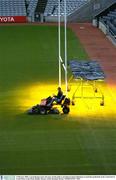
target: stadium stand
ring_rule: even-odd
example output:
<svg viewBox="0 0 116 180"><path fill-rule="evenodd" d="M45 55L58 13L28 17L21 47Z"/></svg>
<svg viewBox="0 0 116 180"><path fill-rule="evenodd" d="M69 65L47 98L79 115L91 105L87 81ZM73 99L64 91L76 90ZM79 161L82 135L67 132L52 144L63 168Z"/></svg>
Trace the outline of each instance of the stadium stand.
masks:
<svg viewBox="0 0 116 180"><path fill-rule="evenodd" d="M111 11L106 15L108 16L103 16L101 19L102 22L107 25L107 26L109 30L112 35L116 36L116 10L112 11Z"/></svg>
<svg viewBox="0 0 116 180"><path fill-rule="evenodd" d="M67 15L69 15L82 6L87 2L89 1L87 0L67 0ZM45 16L49 15L54 16L58 16L58 1L54 0L48 0L48 1L44 14ZM60 4L61 11L61 15L64 15L64 0L61 0L61 6Z"/></svg>
<svg viewBox="0 0 116 180"><path fill-rule="evenodd" d="M0 0L0 16L26 16L26 12L25 1L23 0Z"/></svg>
<svg viewBox="0 0 116 180"><path fill-rule="evenodd" d="M53 13L55 9L56 6L58 6L58 4L56 0L48 0L44 13L44 16L48 16L53 15Z"/></svg>
<svg viewBox="0 0 116 180"><path fill-rule="evenodd" d="M25 23L28 19L29 22L40 22L38 21L45 22L43 21L50 22L57 22L58 18L58 0L0 0L0 22L9 22L10 20L9 18L12 16L18 17L19 16L20 18L19 22L21 22L21 16L24 17L23 20ZM104 9L109 8L116 0L109 0L112 2L110 2L106 0L98 0L96 3L96 0L67 0L67 18L68 22L88 22L92 21L93 17L97 18L98 14L101 14ZM102 23L108 27L111 32L115 34L116 32L116 19L115 21L116 15L116 10L112 9L110 9L110 13L108 10L107 14L103 14L98 17ZM60 0L61 4L60 5L61 21L64 21L64 0ZM16 22L18 21L13 21Z"/></svg>
<svg viewBox="0 0 116 180"><path fill-rule="evenodd" d="M88 0L67 0L67 14L69 15L74 12L74 11L78 9L85 4ZM64 0L62 0L61 3L61 15L64 15ZM58 14L58 5L53 13L53 15L57 16Z"/></svg>
<svg viewBox="0 0 116 180"><path fill-rule="evenodd" d="M116 7L114 10L110 10L107 14L104 15L99 18L99 27L108 37L109 38L112 40L113 44L115 44L116 46Z"/></svg>
<svg viewBox="0 0 116 180"><path fill-rule="evenodd" d="M27 14L30 16L33 16L35 12L36 7L38 2L38 0L30 0L27 10Z"/></svg>
<svg viewBox="0 0 116 180"><path fill-rule="evenodd" d="M108 5L106 3L106 8L104 5L104 8L100 10L96 13L95 14L93 20L93 25L97 27L106 35L109 40L111 40L111 41L116 47L116 0L111 0L111 5L108 0ZM106 0L103 1L105 5L105 2L107 2Z"/></svg>

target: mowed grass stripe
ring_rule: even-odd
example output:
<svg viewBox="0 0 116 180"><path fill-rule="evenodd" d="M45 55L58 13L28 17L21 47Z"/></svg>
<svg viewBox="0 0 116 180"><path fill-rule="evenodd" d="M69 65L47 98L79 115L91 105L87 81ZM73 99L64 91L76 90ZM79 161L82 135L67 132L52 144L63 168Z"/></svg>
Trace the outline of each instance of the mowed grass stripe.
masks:
<svg viewBox="0 0 116 180"><path fill-rule="evenodd" d="M31 172L31 174L42 174L40 173L49 174L74 174L80 174L78 173L85 174L110 174L114 174L115 172L115 162L112 162L110 168L111 166L111 170L105 168L109 163L108 161L105 167L102 161L101 163L101 159L99 157L99 153L96 153L96 151L93 152L94 157L88 153L84 153L87 151L69 150L66 151L62 150L43 150L41 151L30 151L26 152L21 151L17 152L18 151L6 152L8 153L3 152L3 158L7 159L7 172L10 174L14 173L17 174L21 171L23 175L24 174ZM4 173L6 172L6 163L3 162L1 166L1 172ZM17 166L15 166L15 168L13 164L17 164ZM35 156L32 155L34 154ZM13 157L18 157L16 158ZM11 163L12 160L12 164Z"/></svg>
<svg viewBox="0 0 116 180"><path fill-rule="evenodd" d="M15 145L15 149L18 151L19 150L28 150L28 148L31 150L37 150L35 149L41 150L41 149L45 150L53 149L69 149L92 150L96 150L103 151L104 155L107 151L114 149L115 151L115 136L113 136L110 142L110 138L107 142L107 137L104 136L105 132L103 131L98 131L100 130L95 131L94 136L92 132L93 131L89 131L83 128L82 130L82 127L80 131L80 129L74 130L57 130L50 132L52 131L43 130L45 131L34 131L26 132L28 131L14 132L8 132L0 133L0 141L1 147L0 151L5 150L6 150L5 146L6 148L7 146L7 150L13 150ZM111 130L110 133L112 133ZM102 136L102 140L101 138ZM105 153L104 151L105 149Z"/></svg>

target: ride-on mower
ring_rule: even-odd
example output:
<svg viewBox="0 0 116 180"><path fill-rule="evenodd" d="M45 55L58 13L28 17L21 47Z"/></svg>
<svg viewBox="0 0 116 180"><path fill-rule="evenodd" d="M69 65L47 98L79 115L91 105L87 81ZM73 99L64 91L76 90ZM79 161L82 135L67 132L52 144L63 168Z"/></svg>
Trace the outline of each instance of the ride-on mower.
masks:
<svg viewBox="0 0 116 180"><path fill-rule="evenodd" d="M59 101L55 102L54 103L53 97L49 96L48 98L44 99L41 100L40 104L38 104L34 106L30 109L28 110L28 114L33 114L31 115L36 114L44 115L49 114L59 114L60 112L57 107L57 105L60 105L64 114L68 114L70 111L69 104L70 106L70 99L63 95Z"/></svg>

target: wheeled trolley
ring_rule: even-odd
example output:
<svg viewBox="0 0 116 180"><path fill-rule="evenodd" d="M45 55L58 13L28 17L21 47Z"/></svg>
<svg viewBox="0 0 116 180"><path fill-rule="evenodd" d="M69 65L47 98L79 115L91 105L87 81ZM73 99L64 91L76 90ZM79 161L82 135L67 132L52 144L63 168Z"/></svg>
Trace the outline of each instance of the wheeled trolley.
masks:
<svg viewBox="0 0 116 180"><path fill-rule="evenodd" d="M98 85L99 83L104 82L105 76L105 75L98 62L94 60L87 61L83 60L82 61L76 60L71 60L69 63L69 64L72 74L68 82L68 90L71 90L71 86L75 85L74 86L72 96L72 102L73 106L75 104L75 100L76 98L89 99L100 99L100 105L103 106L104 106L104 94L101 89ZM72 81L76 83L74 83L72 85Z"/></svg>

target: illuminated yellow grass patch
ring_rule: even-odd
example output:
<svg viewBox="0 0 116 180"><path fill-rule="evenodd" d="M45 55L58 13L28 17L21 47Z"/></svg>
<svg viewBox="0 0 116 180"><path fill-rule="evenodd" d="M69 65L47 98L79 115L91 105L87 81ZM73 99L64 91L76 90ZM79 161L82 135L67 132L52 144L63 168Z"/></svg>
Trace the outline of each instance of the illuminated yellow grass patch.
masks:
<svg viewBox="0 0 116 180"><path fill-rule="evenodd" d="M115 96L116 92L116 87L114 86L111 87L107 86L103 86L101 85L100 87L103 92L104 92L105 102L104 106L100 106L100 103L101 99L93 99L89 98L87 99L80 98L75 99L75 106L70 105L70 112L69 116L74 117L72 116L82 117L95 116L102 117L115 116L116 114L116 106L115 108L116 100ZM46 84L32 84L31 86L25 87L19 88L19 89L15 91L16 95L15 94L16 102L19 106L21 112L25 112L28 109L34 105L39 104L41 99L42 99L57 93L57 85L53 84L50 85ZM85 95L88 96L93 95L93 90L89 89L90 88L85 88L84 91ZM74 86L73 86L68 94L68 95L71 99L76 87ZM62 88L65 93L65 87L63 84ZM98 95L100 95L99 92Z"/></svg>

